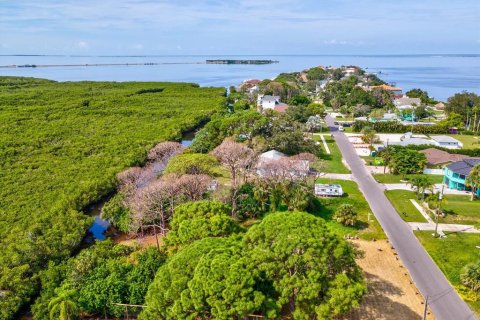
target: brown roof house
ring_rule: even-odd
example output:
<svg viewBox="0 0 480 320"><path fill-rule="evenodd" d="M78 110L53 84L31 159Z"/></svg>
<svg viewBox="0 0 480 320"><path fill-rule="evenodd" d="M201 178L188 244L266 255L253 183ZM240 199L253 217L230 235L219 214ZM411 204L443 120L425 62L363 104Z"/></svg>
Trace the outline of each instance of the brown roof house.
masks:
<svg viewBox="0 0 480 320"><path fill-rule="evenodd" d="M461 161L468 158L472 158L466 155L456 154L451 154L445 151L434 148L430 148L426 149L419 152L424 153L427 159L427 164L432 165L439 165L451 163Z"/></svg>

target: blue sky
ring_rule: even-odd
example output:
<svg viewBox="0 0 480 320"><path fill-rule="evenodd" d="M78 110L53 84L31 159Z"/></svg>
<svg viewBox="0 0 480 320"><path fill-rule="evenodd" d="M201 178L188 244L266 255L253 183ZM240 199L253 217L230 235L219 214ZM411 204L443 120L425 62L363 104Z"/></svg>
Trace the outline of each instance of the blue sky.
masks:
<svg viewBox="0 0 480 320"><path fill-rule="evenodd" d="M83 54L87 55L202 54L380 54L407 53L480 53L480 0L327 0L307 1L225 0L170 1L138 0L62 0L0 0L0 54Z"/></svg>

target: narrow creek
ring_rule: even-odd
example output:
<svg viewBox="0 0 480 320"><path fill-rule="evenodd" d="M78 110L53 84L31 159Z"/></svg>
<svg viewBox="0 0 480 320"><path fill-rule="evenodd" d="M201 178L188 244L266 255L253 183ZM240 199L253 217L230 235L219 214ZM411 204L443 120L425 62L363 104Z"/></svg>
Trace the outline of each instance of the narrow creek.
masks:
<svg viewBox="0 0 480 320"><path fill-rule="evenodd" d="M104 197L98 201L87 206L85 210L86 214L94 218L94 220L85 237L83 242L88 245L88 244L92 244L95 240L104 240L111 235L116 235L118 231L112 230L110 221L106 220L101 217L102 209L106 202L108 202L115 194L113 191L112 193ZM182 137L181 144L185 147L189 147L193 143L197 129L184 133ZM161 168L158 173L160 173L165 168ZM157 164L153 163L153 167Z"/></svg>

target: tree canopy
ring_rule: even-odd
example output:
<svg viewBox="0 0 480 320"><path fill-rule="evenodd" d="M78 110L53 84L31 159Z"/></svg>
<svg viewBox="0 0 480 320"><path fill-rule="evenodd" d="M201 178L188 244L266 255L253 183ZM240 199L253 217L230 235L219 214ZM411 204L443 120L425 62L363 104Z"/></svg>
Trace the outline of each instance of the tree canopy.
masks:
<svg viewBox="0 0 480 320"><path fill-rule="evenodd" d="M176 208L170 225L170 229L165 240L165 244L172 249L192 243L194 241L209 237L226 237L234 233L240 232L242 230L234 220L230 216L231 208L221 202L202 200L204 201L189 202L181 205Z"/></svg>
<svg viewBox="0 0 480 320"><path fill-rule="evenodd" d="M250 228L243 239L249 255L257 267L271 284L277 312L284 310L288 315L298 319L310 319L315 315L319 318L329 318L343 313L357 306L366 289L360 270L355 263L353 250L349 244L331 233L322 220L306 213L298 212L283 212L267 215L261 223Z"/></svg>

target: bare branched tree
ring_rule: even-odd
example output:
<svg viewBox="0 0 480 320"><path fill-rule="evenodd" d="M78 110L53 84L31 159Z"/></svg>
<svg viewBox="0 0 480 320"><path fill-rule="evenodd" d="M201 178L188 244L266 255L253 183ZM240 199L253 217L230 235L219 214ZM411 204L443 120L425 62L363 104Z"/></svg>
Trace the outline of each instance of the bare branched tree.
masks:
<svg viewBox="0 0 480 320"><path fill-rule="evenodd" d="M241 173L245 173L247 169L251 167L255 159L255 155L254 151L243 144L228 140L224 140L219 146L212 151L212 155L216 157L221 163L229 169L232 181L232 216L236 218L236 198L238 190L238 178Z"/></svg>
<svg viewBox="0 0 480 320"><path fill-rule="evenodd" d="M130 168L125 170L117 174L117 179L119 183L119 188L123 190L129 190L137 188L139 182L142 175L142 173L143 169L139 167L132 167Z"/></svg>
<svg viewBox="0 0 480 320"><path fill-rule="evenodd" d="M147 157L150 162L159 162L166 165L171 158L176 155L182 152L184 149L183 145L177 142L166 141L168 142L163 142L158 144L153 148L149 151Z"/></svg>

